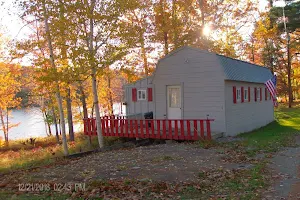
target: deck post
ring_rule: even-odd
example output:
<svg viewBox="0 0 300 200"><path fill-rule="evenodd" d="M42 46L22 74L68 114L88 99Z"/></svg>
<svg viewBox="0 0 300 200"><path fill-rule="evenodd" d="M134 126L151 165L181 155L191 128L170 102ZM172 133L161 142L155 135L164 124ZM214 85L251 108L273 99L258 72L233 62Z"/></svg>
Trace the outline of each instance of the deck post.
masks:
<svg viewBox="0 0 300 200"><path fill-rule="evenodd" d="M191 133L191 131L190 120L187 120L187 140L192 140Z"/></svg>
<svg viewBox="0 0 300 200"><path fill-rule="evenodd" d="M200 126L201 134L201 138L202 140L205 139L204 132L204 121L202 120L200 120Z"/></svg>
<svg viewBox="0 0 300 200"><path fill-rule="evenodd" d="M193 120L194 124L193 122L194 128L194 135L193 140L198 140L198 135L197 124L197 120Z"/></svg>
<svg viewBox="0 0 300 200"><path fill-rule="evenodd" d="M210 120L207 119L206 121L207 131L207 139L210 140L211 140L211 131L210 124Z"/></svg>

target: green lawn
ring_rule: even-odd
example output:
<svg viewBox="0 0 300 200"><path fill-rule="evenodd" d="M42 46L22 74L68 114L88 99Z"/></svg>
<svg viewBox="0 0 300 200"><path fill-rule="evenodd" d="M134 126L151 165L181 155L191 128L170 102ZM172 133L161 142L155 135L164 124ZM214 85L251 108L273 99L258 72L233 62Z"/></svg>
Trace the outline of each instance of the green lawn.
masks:
<svg viewBox="0 0 300 200"><path fill-rule="evenodd" d="M273 122L266 126L256 130L249 133L245 133L240 135L240 137L245 138L244 145L250 147L252 147L254 151L257 150L262 150L268 152L276 151L281 147L286 146L293 145L294 142L293 137L296 134L300 133L300 110L299 106L294 106L296 107L291 109L280 106L280 107L276 109L275 113L275 117L276 121Z"/></svg>

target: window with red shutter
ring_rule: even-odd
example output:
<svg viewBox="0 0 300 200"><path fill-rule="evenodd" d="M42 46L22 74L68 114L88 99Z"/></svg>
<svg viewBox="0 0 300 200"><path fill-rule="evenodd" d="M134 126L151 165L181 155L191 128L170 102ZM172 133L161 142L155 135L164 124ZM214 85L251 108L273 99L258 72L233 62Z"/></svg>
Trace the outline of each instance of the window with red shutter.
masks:
<svg viewBox="0 0 300 200"><path fill-rule="evenodd" d="M260 101L262 101L262 88L258 88L260 89Z"/></svg>
<svg viewBox="0 0 300 200"><path fill-rule="evenodd" d="M256 103L257 100L257 88L255 86L254 91L254 99Z"/></svg>
<svg viewBox="0 0 300 200"><path fill-rule="evenodd" d="M265 99L267 102L268 96L267 87L266 89L265 87Z"/></svg>
<svg viewBox="0 0 300 200"><path fill-rule="evenodd" d="M250 87L248 87L248 101L250 102L251 95L249 94L251 94L250 89Z"/></svg>
<svg viewBox="0 0 300 200"><path fill-rule="evenodd" d="M244 101L244 97L245 99L244 94L244 87L241 87L241 101L243 104Z"/></svg>
<svg viewBox="0 0 300 200"><path fill-rule="evenodd" d="M233 103L236 104L237 103L236 94L236 86L233 86Z"/></svg>
<svg viewBox="0 0 300 200"><path fill-rule="evenodd" d="M132 88L132 101L135 102L137 101L137 89L136 88Z"/></svg>
<svg viewBox="0 0 300 200"><path fill-rule="evenodd" d="M153 101L153 97L152 88L148 88L148 99L149 103L151 101Z"/></svg>

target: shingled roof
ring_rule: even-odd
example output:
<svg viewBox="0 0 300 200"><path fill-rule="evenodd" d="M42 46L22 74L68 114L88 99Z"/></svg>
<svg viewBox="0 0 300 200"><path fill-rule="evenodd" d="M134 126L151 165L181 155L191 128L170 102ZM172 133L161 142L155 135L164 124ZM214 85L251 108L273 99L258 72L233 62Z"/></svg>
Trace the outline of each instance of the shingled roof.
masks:
<svg viewBox="0 0 300 200"><path fill-rule="evenodd" d="M259 83L263 83L265 82L272 77L272 73L271 72L268 68L257 65L243 61L234 59L220 55L216 54L224 71L225 76L225 80L243 81L248 82Z"/></svg>

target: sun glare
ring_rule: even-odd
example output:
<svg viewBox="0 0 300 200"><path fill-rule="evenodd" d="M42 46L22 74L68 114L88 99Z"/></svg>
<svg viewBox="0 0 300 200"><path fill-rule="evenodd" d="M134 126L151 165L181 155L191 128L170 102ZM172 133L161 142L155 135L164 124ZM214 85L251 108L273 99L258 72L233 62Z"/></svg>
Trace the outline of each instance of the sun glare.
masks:
<svg viewBox="0 0 300 200"><path fill-rule="evenodd" d="M207 24L206 24L203 29L203 33L205 36L209 36L211 32L211 29L209 25Z"/></svg>

